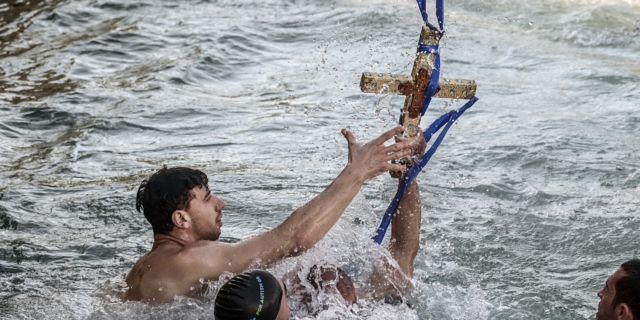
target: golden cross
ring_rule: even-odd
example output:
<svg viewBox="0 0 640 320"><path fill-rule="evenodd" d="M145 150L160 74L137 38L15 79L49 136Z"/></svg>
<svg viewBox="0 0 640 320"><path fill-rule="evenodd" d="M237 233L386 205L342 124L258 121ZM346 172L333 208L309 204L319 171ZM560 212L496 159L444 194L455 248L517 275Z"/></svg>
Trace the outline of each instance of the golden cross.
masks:
<svg viewBox="0 0 640 320"><path fill-rule="evenodd" d="M363 72L360 85L362 92L368 93L399 94L406 96L404 107L402 124L405 128L405 133L410 137L416 136L421 116L422 104L427 86L430 80L435 60L435 55L427 52L419 52L414 62L411 77L407 76L391 74L368 72ZM474 98L477 88L477 84L474 80L442 78L440 82L434 98L469 99ZM428 28L423 25L420 39L422 43L432 46L439 43L441 36L440 32Z"/></svg>

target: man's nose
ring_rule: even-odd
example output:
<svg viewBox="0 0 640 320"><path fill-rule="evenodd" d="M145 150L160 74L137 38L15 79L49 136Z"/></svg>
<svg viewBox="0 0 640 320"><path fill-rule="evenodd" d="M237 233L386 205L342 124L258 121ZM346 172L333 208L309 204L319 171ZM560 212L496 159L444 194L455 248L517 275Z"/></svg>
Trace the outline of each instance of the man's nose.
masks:
<svg viewBox="0 0 640 320"><path fill-rule="evenodd" d="M598 292L597 295L601 300L603 296L603 290L602 290Z"/></svg>
<svg viewBox="0 0 640 320"><path fill-rule="evenodd" d="M218 200L218 201L215 206L216 211L222 211L226 205L226 204L223 200L219 199Z"/></svg>

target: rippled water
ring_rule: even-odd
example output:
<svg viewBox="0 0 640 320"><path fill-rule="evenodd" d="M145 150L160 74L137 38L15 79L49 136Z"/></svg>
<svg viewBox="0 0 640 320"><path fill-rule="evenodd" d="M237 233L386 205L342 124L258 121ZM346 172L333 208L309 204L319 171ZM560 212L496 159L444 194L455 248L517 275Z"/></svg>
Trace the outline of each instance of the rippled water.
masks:
<svg viewBox="0 0 640 320"><path fill-rule="evenodd" d="M212 318L212 297L184 299L159 307L119 303L112 295L136 259L151 247L152 233L142 215L134 211L134 191L141 180L162 165L198 167L210 175L212 189L227 202L223 240L233 241L271 228L329 184L346 162L346 146L338 130L349 125L360 139L370 139L394 125L402 98L361 94L358 85L361 71L409 72L421 21L413 0L261 1L138 1L4 0L0 8L0 314L4 318L80 318L113 319ZM640 99L640 1L636 0L460 0L447 2L447 32L443 54L443 73L447 76L477 79L479 102L460 119L420 179L423 201L422 246L416 261L414 308L369 304L354 313L336 307L318 314L317 319L593 319L598 304L596 294L606 278L621 262L640 254L640 219L636 213L640 200L640 117L637 112ZM273 268L278 275L297 264L308 265L321 261L358 264L366 271L385 253L368 240L393 193L394 183L385 175L368 182L336 228L312 252ZM437 101L424 118L427 123L443 112L461 106L461 102ZM314 318L298 310L294 319Z"/></svg>

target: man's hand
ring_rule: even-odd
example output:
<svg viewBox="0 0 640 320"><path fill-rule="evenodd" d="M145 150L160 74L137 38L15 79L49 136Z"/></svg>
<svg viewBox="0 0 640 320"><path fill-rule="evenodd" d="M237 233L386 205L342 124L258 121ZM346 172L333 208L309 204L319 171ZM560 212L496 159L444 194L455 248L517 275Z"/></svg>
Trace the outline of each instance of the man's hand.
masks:
<svg viewBox="0 0 640 320"><path fill-rule="evenodd" d="M422 130L419 127L417 131L418 134L414 137L405 137L399 134L395 136L395 141L398 143L409 141L411 143L410 147L411 151L411 155L400 160L400 164L406 164L413 165L425 152L427 145L424 139Z"/></svg>
<svg viewBox="0 0 640 320"><path fill-rule="evenodd" d="M395 171L407 171L405 165L389 163L390 160L398 159L412 154L411 146L413 142L409 140L397 142L389 146L383 146L386 141L401 133L403 129L402 125L395 128L386 132L379 137L365 144L358 143L352 132L347 129L342 129L342 133L348 142L349 156L349 161L348 166L357 172L363 180L367 180L390 170Z"/></svg>

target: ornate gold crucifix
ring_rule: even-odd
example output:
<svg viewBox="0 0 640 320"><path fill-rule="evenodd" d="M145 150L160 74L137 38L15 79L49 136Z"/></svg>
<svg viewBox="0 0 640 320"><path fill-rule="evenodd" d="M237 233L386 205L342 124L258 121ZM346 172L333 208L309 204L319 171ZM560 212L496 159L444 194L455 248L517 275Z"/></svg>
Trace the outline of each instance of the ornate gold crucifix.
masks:
<svg viewBox="0 0 640 320"><path fill-rule="evenodd" d="M411 76L369 72L363 72L360 86L362 92L369 93L397 94L406 95L402 123L405 128L405 133L410 137L415 137L420 123L423 99L434 67L435 55L427 52L419 52L415 60ZM475 96L477 85L475 80L442 78L434 98L464 99L468 100ZM420 38L421 42L429 46L438 45L442 33L423 26Z"/></svg>

